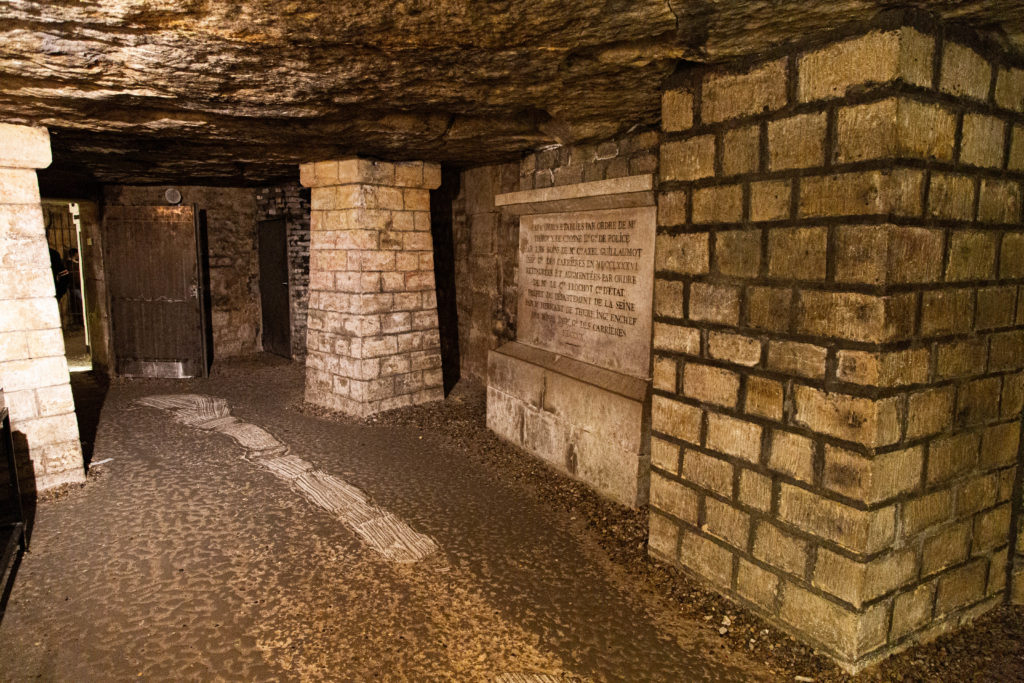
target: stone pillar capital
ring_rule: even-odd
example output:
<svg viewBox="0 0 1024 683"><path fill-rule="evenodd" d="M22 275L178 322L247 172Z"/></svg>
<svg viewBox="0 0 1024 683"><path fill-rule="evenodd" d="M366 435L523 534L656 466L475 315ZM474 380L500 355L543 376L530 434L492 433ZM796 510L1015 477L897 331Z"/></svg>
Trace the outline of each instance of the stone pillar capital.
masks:
<svg viewBox="0 0 1024 683"><path fill-rule="evenodd" d="M40 169L48 167L52 161L49 133L46 128L0 123L0 167L5 168L30 169Z"/></svg>
<svg viewBox="0 0 1024 683"><path fill-rule="evenodd" d="M388 162L356 157L347 157L342 159L307 163L300 165L300 181L303 186L311 188L353 184L373 185L425 189L436 189L441 183L440 165L436 163L418 161L398 162Z"/></svg>

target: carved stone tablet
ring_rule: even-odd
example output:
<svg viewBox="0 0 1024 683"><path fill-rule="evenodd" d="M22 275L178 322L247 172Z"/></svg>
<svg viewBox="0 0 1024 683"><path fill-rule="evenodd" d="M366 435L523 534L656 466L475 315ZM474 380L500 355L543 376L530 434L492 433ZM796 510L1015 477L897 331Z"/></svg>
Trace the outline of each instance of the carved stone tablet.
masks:
<svg viewBox="0 0 1024 683"><path fill-rule="evenodd" d="M518 341L635 377L648 377L651 344L652 294L656 207L638 207L550 214L525 215L521 217L519 255Z"/></svg>

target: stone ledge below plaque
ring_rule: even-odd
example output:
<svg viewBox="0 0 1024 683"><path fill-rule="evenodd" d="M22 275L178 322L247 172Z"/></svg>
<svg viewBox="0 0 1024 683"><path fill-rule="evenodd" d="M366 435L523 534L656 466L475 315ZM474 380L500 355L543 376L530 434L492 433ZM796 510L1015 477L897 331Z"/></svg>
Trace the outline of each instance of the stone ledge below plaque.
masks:
<svg viewBox="0 0 1024 683"><path fill-rule="evenodd" d="M556 468L579 479L605 496L631 507L647 504L649 481L649 455L644 430L649 410L650 383L646 380L622 374L517 342L510 342L488 354L487 426L505 440L540 458Z"/></svg>

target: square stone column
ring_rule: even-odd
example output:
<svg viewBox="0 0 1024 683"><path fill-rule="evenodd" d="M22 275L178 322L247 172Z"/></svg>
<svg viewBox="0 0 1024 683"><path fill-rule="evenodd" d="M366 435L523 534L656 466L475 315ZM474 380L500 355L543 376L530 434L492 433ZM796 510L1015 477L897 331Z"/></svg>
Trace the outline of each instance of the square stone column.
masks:
<svg viewBox="0 0 1024 683"><path fill-rule="evenodd" d="M1024 234L1021 219L1024 172L1024 71L1009 68L983 46L935 36L934 27L886 26L834 44L795 49L792 55L729 71L707 70L664 93L655 292L650 553L679 564L854 670L960 626L1006 599L1008 572L1024 580L1024 561L1012 523L1019 503L1020 429L1024 392Z"/></svg>
<svg viewBox="0 0 1024 683"><path fill-rule="evenodd" d="M57 303L40 201L36 169L49 166L51 159L48 131L42 128L0 124L0 383L11 418L15 448L22 460L27 453L33 472L22 471L22 490L33 487L42 490L66 483L84 481L83 460ZM34 476L34 484L29 483L29 476Z"/></svg>
<svg viewBox="0 0 1024 683"><path fill-rule="evenodd" d="M301 165L300 182L311 189L310 269L305 401L357 416L443 399L443 391L430 216L430 190L440 186L440 165L420 162L390 163L354 158Z"/></svg>

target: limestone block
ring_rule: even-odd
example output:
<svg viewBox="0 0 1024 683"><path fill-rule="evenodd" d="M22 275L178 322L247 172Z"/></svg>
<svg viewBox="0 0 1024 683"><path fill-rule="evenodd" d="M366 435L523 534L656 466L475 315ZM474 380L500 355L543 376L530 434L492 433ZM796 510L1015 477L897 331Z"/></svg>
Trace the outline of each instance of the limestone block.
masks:
<svg viewBox="0 0 1024 683"><path fill-rule="evenodd" d="M743 335L723 332L711 331L708 336L708 352L711 357L740 365L751 367L760 364L762 353L762 344L759 339Z"/></svg>
<svg viewBox="0 0 1024 683"><path fill-rule="evenodd" d="M786 104L786 60L776 60L756 67L744 73L732 74L711 73L704 78L702 86L702 119L706 122L716 122L779 109Z"/></svg>
<svg viewBox="0 0 1024 683"><path fill-rule="evenodd" d="M709 233L686 233L679 235L660 235L656 236L655 270L694 275L707 273L709 269L710 258Z"/></svg>
<svg viewBox="0 0 1024 683"><path fill-rule="evenodd" d="M877 102L840 108L837 119L837 161L845 163L884 158L934 159L952 162L956 127L956 117L953 111L939 105L923 103L905 98L890 98Z"/></svg>
<svg viewBox="0 0 1024 683"><path fill-rule="evenodd" d="M803 578L807 568L808 544L804 541L783 531L776 526L767 522L759 522L757 526L753 548L754 556L764 562L783 571Z"/></svg>
<svg viewBox="0 0 1024 683"><path fill-rule="evenodd" d="M720 539L732 546L741 550L746 550L750 531L750 516L730 505L708 496L705 500L705 511L704 522L701 527L704 532Z"/></svg>
<svg viewBox="0 0 1024 683"><path fill-rule="evenodd" d="M739 375L728 370L694 363L686 363L684 367L683 382L683 393L689 398L726 407L732 407L736 405L740 385Z"/></svg>
<svg viewBox="0 0 1024 683"><path fill-rule="evenodd" d="M988 561L982 557L975 561L939 577L935 605L935 615L940 616L979 601L984 597L988 566Z"/></svg>
<svg viewBox="0 0 1024 683"><path fill-rule="evenodd" d="M745 412L776 420L780 420L782 416L783 398L783 387L780 382L765 378L754 376L749 376L746 381L747 388Z"/></svg>
<svg viewBox="0 0 1024 683"><path fill-rule="evenodd" d="M761 232L757 230L726 230L715 233L715 270L722 275L750 278L757 277L761 262Z"/></svg>
<svg viewBox="0 0 1024 683"><path fill-rule="evenodd" d="M672 141L661 144L660 157L661 161L660 172L662 181L691 181L714 176L715 145L714 136L706 135L692 138L682 141Z"/></svg>
<svg viewBox="0 0 1024 683"><path fill-rule="evenodd" d="M49 134L46 128L0 123L0 168L35 169L47 168L52 162ZM0 203L7 203L4 193L0 190Z"/></svg>
<svg viewBox="0 0 1024 683"><path fill-rule="evenodd" d="M991 65L980 55L972 49L954 42L947 42L943 47L943 52L939 85L941 91L954 95L983 101L987 98L991 81Z"/></svg>
<svg viewBox="0 0 1024 683"><path fill-rule="evenodd" d="M978 221L992 223L1018 223L1021 215L1021 192L1020 187L1016 182L985 178L981 180L978 213Z"/></svg>
<svg viewBox="0 0 1024 683"><path fill-rule="evenodd" d="M768 123L768 136L769 170L778 170L817 167L823 165L825 160L824 143L827 122L825 112L793 116Z"/></svg>
<svg viewBox="0 0 1024 683"><path fill-rule="evenodd" d="M655 437L651 437L651 465L674 475L678 474L680 459L680 447L670 442Z"/></svg>
<svg viewBox="0 0 1024 683"><path fill-rule="evenodd" d="M823 548L817 552L812 584L860 609L865 603L892 591L914 579L916 575L916 555L914 551L908 550L889 553L866 562L859 562Z"/></svg>
<svg viewBox="0 0 1024 683"><path fill-rule="evenodd" d="M824 377L827 349L813 344L785 341L771 341L768 345L767 368L791 375L820 379Z"/></svg>
<svg viewBox="0 0 1024 683"><path fill-rule="evenodd" d="M756 463L760 459L762 429L760 425L717 413L708 413L707 420L707 435L706 442L708 448L729 455L743 459L749 462Z"/></svg>
<svg viewBox="0 0 1024 683"><path fill-rule="evenodd" d="M688 90L666 90L662 96L662 130L667 132L684 131L692 127L694 102L692 93Z"/></svg>
<svg viewBox="0 0 1024 683"><path fill-rule="evenodd" d="M712 491L726 498L732 498L734 468L728 461L708 455L696 450L686 449L682 461L682 478L691 482L701 488ZM676 456L678 459L678 449L675 449Z"/></svg>
<svg viewBox="0 0 1024 683"><path fill-rule="evenodd" d="M914 631L918 630L931 619L936 585L933 581L916 587L913 591L902 593L896 597L894 602L891 632L891 640L897 640Z"/></svg>
<svg viewBox="0 0 1024 683"><path fill-rule="evenodd" d="M969 220L973 218L975 190L975 184L971 176L936 172L933 172L930 183L928 212L930 216L958 220Z"/></svg>
<svg viewBox="0 0 1024 683"><path fill-rule="evenodd" d="M752 470L744 469L740 473L739 486L739 499L742 504L765 512L771 507L772 491L772 483L770 478Z"/></svg>
<svg viewBox="0 0 1024 683"><path fill-rule="evenodd" d="M1002 165L1006 124L1002 119L993 116L971 113L966 113L964 117L960 159L962 163L974 166L1002 169Z"/></svg>
<svg viewBox="0 0 1024 683"><path fill-rule="evenodd" d="M832 542L854 553L872 553L884 549L892 542L895 532L895 506L869 511L860 510L823 497L811 491L783 483L780 488L779 515L781 519L807 532Z"/></svg>
<svg viewBox="0 0 1024 683"><path fill-rule="evenodd" d="M912 499L902 505L902 521L904 534L909 537L949 519L953 511L953 504L952 489L944 489Z"/></svg>
<svg viewBox="0 0 1024 683"><path fill-rule="evenodd" d="M1016 68L1000 68L997 77L995 96L996 105L1019 112L1024 110L1024 70Z"/></svg>
<svg viewBox="0 0 1024 683"><path fill-rule="evenodd" d="M743 211L743 186L739 184L713 186L694 190L692 206L692 220L694 224L717 223L736 223L742 221Z"/></svg>
<svg viewBox="0 0 1024 683"><path fill-rule="evenodd" d="M779 584L779 580L777 576L745 560L740 557L737 578L737 592L747 599L766 610L774 611Z"/></svg>
<svg viewBox="0 0 1024 683"><path fill-rule="evenodd" d="M804 178L801 183L798 209L800 217L874 215L895 214L905 216L919 216L921 208L923 172L915 169L896 169L891 171L862 171Z"/></svg>
<svg viewBox="0 0 1024 683"><path fill-rule="evenodd" d="M786 622L825 646L830 651L849 661L853 660L885 643L888 627L888 606L884 603L877 604L862 612L842 607L817 595L784 581L779 616Z"/></svg>
<svg viewBox="0 0 1024 683"><path fill-rule="evenodd" d="M691 285L689 308L689 317L693 320L712 322L736 326L739 321L739 306L740 288L731 286L700 282Z"/></svg>
<svg viewBox="0 0 1024 683"><path fill-rule="evenodd" d="M728 589L732 587L733 564L735 557L730 551L714 542L688 530L681 530L679 561L705 579L721 588Z"/></svg>
<svg viewBox="0 0 1024 683"><path fill-rule="evenodd" d="M605 435L594 431L575 429L572 438L572 451L575 458L575 475L589 486L613 500L630 507L646 504L649 484L649 458L640 455L636 449L623 449ZM639 436L639 422L630 430Z"/></svg>
<svg viewBox="0 0 1024 683"><path fill-rule="evenodd" d="M832 292L812 290L801 290L798 301L797 331L811 335L867 342L884 342L909 338L913 332L916 303L914 295L877 296L848 292Z"/></svg>
<svg viewBox="0 0 1024 683"><path fill-rule="evenodd" d="M806 54L798 60L797 96L801 102L843 96L850 88L869 83L883 83L896 80L927 87L931 84L934 39L907 26L897 31L877 31Z"/></svg>
<svg viewBox="0 0 1024 683"><path fill-rule="evenodd" d="M922 477L923 449L918 447L877 455L871 458L864 457L856 453L826 444L825 451L825 461L822 482L825 487L866 504L875 504L912 490L920 485Z"/></svg>
<svg viewBox="0 0 1024 683"><path fill-rule="evenodd" d="M895 443L900 439L899 398L874 399L851 396L799 385L794 388L795 412L794 421L814 431L861 444L868 447L877 447Z"/></svg>
<svg viewBox="0 0 1024 683"><path fill-rule="evenodd" d="M767 221L789 219L791 210L792 181L788 180L757 181L750 184L750 221Z"/></svg>
<svg viewBox="0 0 1024 683"><path fill-rule="evenodd" d="M812 483L814 472L815 445L811 439L794 433L782 430L772 430L768 464L771 469L807 483Z"/></svg>
<svg viewBox="0 0 1024 683"><path fill-rule="evenodd" d="M675 562L679 536L679 527L669 519L655 513L650 515L648 542L649 552L655 556L671 562Z"/></svg>
<svg viewBox="0 0 1024 683"><path fill-rule="evenodd" d="M734 175L757 172L760 165L760 126L753 125L726 131L723 136L722 151L722 170L724 175Z"/></svg>

